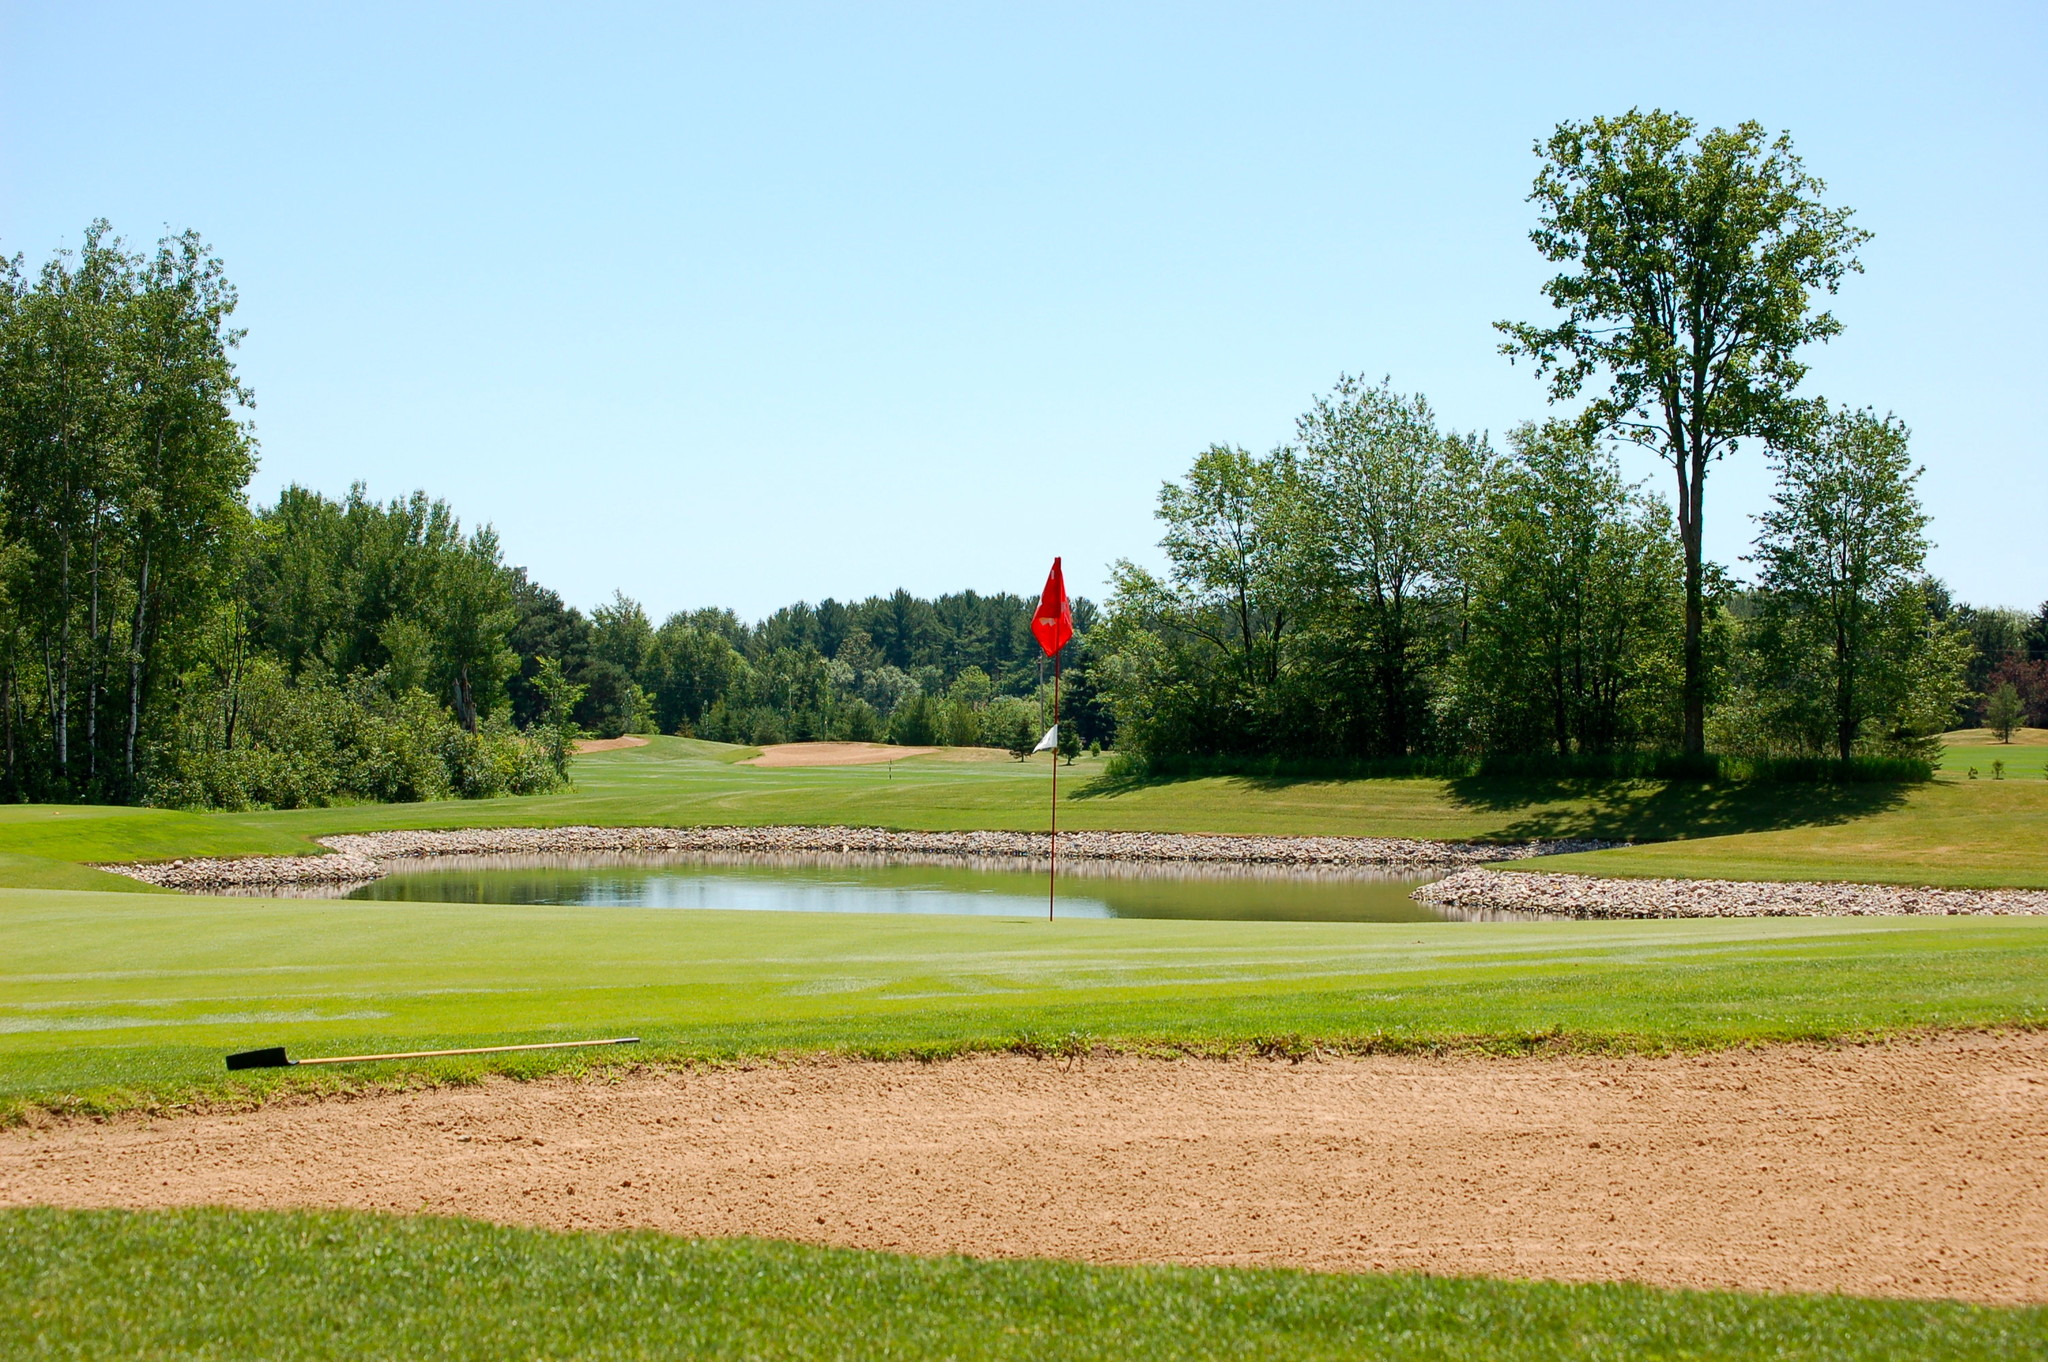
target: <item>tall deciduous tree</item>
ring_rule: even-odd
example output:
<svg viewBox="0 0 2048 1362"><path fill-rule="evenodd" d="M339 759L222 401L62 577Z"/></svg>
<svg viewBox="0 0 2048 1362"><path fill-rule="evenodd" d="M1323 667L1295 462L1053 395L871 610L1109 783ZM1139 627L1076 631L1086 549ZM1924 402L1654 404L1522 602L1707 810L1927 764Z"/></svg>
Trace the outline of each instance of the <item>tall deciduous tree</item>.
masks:
<svg viewBox="0 0 2048 1362"><path fill-rule="evenodd" d="M1158 515L1166 530L1161 542L1171 565L1170 586L1182 605L1187 627L1212 643L1231 663L1245 686L1271 685L1278 675L1283 637L1295 618L1284 581L1279 506L1290 475L1291 459L1284 450L1265 460L1233 446L1213 445L1199 455L1183 481L1166 483L1159 493Z"/></svg>
<svg viewBox="0 0 2048 1362"><path fill-rule="evenodd" d="M1353 661L1363 669L1360 722L1372 755L1404 755L1416 747L1426 710L1425 677L1431 663L1433 592L1451 580L1450 530L1467 516L1476 488L1467 483L1469 473L1486 465L1478 438L1443 435L1426 398L1395 393L1388 382L1375 385L1342 375L1331 395L1319 397L1297 424L1298 443L1284 528L1292 576L1315 607L1321 637L1336 642L1332 664Z"/></svg>
<svg viewBox="0 0 2048 1362"><path fill-rule="evenodd" d="M1823 183L1807 173L1786 134L1771 139L1756 122L1701 133L1689 118L1660 111L1632 111L1622 117L1563 123L1535 149L1544 162L1530 195L1540 214L1532 239L1547 260L1568 266L1542 287L1561 318L1549 324L1503 322L1504 354L1532 359L1549 381L1552 401L1572 400L1596 377L1607 386L1583 413L1588 434L1616 434L1656 451L1675 471L1677 524L1685 562L1683 742L1688 752L1703 752L1707 682L1704 637L1703 503L1708 468L1745 439L1788 439L1807 415L1795 392L1806 371L1795 352L1839 333L1839 320L1813 304L1859 265L1855 252L1869 234L1850 225L1850 211L1822 204Z"/></svg>
<svg viewBox="0 0 2048 1362"><path fill-rule="evenodd" d="M1837 756L1847 761L1872 724L1898 739L1916 728L1939 727L1961 686L1966 642L1957 626L1931 620L1919 582L1928 545L1906 427L1894 419L1843 409L1776 454L1780 483L1753 558L1762 570L1764 645L1778 656L1775 691L1788 714L1811 715L1801 726L1816 735L1824 731Z"/></svg>
<svg viewBox="0 0 2048 1362"><path fill-rule="evenodd" d="M1551 748L1561 757L1667 743L1677 676L1680 570L1667 507L1626 484L1615 461L1569 424L1520 427L1510 436L1515 457L1491 480L1467 577L1471 591L1469 640L1453 664L1457 709L1486 752L1528 752Z"/></svg>

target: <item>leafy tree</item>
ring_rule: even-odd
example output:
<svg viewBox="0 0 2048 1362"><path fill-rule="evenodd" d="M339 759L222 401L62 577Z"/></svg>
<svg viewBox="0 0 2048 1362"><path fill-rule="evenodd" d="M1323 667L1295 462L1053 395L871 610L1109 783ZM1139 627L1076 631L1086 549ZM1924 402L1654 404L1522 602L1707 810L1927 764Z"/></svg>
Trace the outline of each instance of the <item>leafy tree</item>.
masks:
<svg viewBox="0 0 2048 1362"><path fill-rule="evenodd" d="M507 679L518 670L519 658L505 643L519 616L513 600L510 577L502 565L494 531L487 526L472 535L463 552L445 552L435 566L428 616L440 654L441 679L459 722L472 734L478 731L479 718L499 707Z"/></svg>
<svg viewBox="0 0 2048 1362"><path fill-rule="evenodd" d="M1612 456L1601 452L1573 425L1519 427L1511 438L1516 457L1493 480L1475 522L1483 527L1468 564L1470 637L1452 667L1453 689L1446 702L1485 751L1496 752L1606 753L1668 738L1678 669L1679 565L1667 508L1626 485Z"/></svg>
<svg viewBox="0 0 2048 1362"><path fill-rule="evenodd" d="M881 718L867 701L857 696L839 706L833 735L840 740L851 742L877 742L885 735Z"/></svg>
<svg viewBox="0 0 2048 1362"><path fill-rule="evenodd" d="M1991 694L1986 707L1986 723L2003 743L2011 743L2014 731L2023 725L2025 713L2019 692L2012 682L2003 682Z"/></svg>
<svg viewBox="0 0 2048 1362"><path fill-rule="evenodd" d="M982 741L981 715L972 705L958 699L948 699L940 704L939 735L943 745L954 747L979 746Z"/></svg>
<svg viewBox="0 0 2048 1362"><path fill-rule="evenodd" d="M581 731L572 717L586 689L568 680L560 661L551 657L539 658L534 684L542 701L536 724L543 750L550 765L560 779L567 780L568 760Z"/></svg>
<svg viewBox="0 0 2048 1362"><path fill-rule="evenodd" d="M610 662L637 680L643 679L655 644L655 632L640 603L616 590L611 601L591 611L591 652L594 657Z"/></svg>
<svg viewBox="0 0 2048 1362"><path fill-rule="evenodd" d="M655 721L662 732L679 733L697 724L711 704L733 689L748 665L724 634L691 623L689 616L672 615L654 634L644 682L652 697Z"/></svg>
<svg viewBox="0 0 2048 1362"><path fill-rule="evenodd" d="M0 675L9 789L19 797L135 799L147 792L143 751L158 747L152 727L172 723L175 678L198 659L196 645L235 580L246 516L242 492L254 464L241 410L249 402L228 354L241 335L227 324L237 301L219 262L192 233L163 238L151 254L131 253L104 222L93 223L78 253L59 253L28 283L16 261L0 262L0 559L8 617L0 627Z"/></svg>
<svg viewBox="0 0 2048 1362"><path fill-rule="evenodd" d="M947 692L949 698L959 704L975 709L986 704L994 692L993 682L986 672L979 667L970 665L962 670L952 681Z"/></svg>
<svg viewBox="0 0 2048 1362"><path fill-rule="evenodd" d="M542 659L553 659L565 676L573 681L588 663L591 626L579 611L565 605L558 593L531 581L523 567L511 569L510 576L515 621L507 636L507 645L519 659L519 669L506 680L512 720L523 728L543 722L547 701L538 684Z"/></svg>
<svg viewBox="0 0 2048 1362"><path fill-rule="evenodd" d="M1281 506L1292 472L1292 453L1283 449L1265 460L1233 446L1213 445L1201 453L1182 482L1165 484L1159 493L1158 516L1166 527L1161 542L1171 565L1169 580L1186 627L1212 644L1247 688L1270 687L1279 677L1283 637L1297 615L1286 578Z"/></svg>
<svg viewBox="0 0 2048 1362"><path fill-rule="evenodd" d="M1481 462L1466 455L1479 441L1440 434L1426 398L1397 394L1386 381L1375 387L1347 374L1297 422L1298 440L1281 527L1293 586L1314 613L1323 669L1350 684L1352 744L1372 755L1403 755L1417 748L1426 721L1427 687L1440 615L1430 597L1448 578L1446 527L1468 513L1458 473Z"/></svg>
<svg viewBox="0 0 2048 1362"><path fill-rule="evenodd" d="M1776 661L1774 689L1790 730L1818 736L1845 761L1874 724L1898 744L1940 727L1960 687L1966 645L1956 624L1931 620L1920 578L1928 545L1905 426L1894 419L1843 409L1775 455L1780 484L1753 557L1761 569L1763 642ZM1934 690L1941 695L1939 710L1927 709Z"/></svg>
<svg viewBox="0 0 2048 1362"><path fill-rule="evenodd" d="M898 706L890 721L889 732L891 742L907 746L936 746L940 738L938 704L921 691L911 694Z"/></svg>
<svg viewBox="0 0 2048 1362"><path fill-rule="evenodd" d="M1822 204L1823 183L1807 173L1786 134L1770 139L1756 122L1703 132L1682 115L1633 111L1620 117L1561 123L1536 152L1544 161L1531 194L1540 216L1531 238L1547 260L1568 266L1542 287L1562 318L1550 324L1500 322L1509 357L1528 357L1549 380L1552 401L1574 399L1594 377L1605 375L1606 391L1588 404L1582 420L1588 434L1612 433L1656 451L1676 474L1677 522L1685 569L1683 743L1687 752L1703 752L1708 681L1704 642L1703 502L1708 468L1744 440L1787 441L1809 416L1795 392L1806 370L1796 351L1840 332L1838 319L1813 307L1816 292L1835 292L1869 234L1849 225L1850 211Z"/></svg>
<svg viewBox="0 0 2048 1362"><path fill-rule="evenodd" d="M1977 722L1979 704L1997 687L1992 675L2010 670L2015 664L2024 665L2030 617L2022 611L1961 605L1953 607L1950 614L1969 638L1970 653L1964 684L1969 694L1955 717L1958 722L1966 726ZM2024 699L2026 687L2018 687Z"/></svg>
<svg viewBox="0 0 2048 1362"><path fill-rule="evenodd" d="M1059 731L1056 738L1055 756L1070 766L1081 752L1082 746L1078 733L1071 724L1063 721L1059 726Z"/></svg>

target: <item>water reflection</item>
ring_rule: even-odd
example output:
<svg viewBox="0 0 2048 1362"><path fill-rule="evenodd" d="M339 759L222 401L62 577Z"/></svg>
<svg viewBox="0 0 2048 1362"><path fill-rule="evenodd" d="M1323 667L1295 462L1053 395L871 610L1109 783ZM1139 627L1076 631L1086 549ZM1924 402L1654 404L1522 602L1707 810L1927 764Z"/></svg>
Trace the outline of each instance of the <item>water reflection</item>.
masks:
<svg viewBox="0 0 2048 1362"><path fill-rule="evenodd" d="M1046 905L1046 862L1015 859L906 856L583 853L556 855L438 857L360 887L331 891L361 900L771 911L958 914L1005 916L1043 915ZM1438 921L1447 915L1408 896L1413 889L1446 873L1343 868L1074 860L1061 863L1057 912L1064 917L1298 921Z"/></svg>

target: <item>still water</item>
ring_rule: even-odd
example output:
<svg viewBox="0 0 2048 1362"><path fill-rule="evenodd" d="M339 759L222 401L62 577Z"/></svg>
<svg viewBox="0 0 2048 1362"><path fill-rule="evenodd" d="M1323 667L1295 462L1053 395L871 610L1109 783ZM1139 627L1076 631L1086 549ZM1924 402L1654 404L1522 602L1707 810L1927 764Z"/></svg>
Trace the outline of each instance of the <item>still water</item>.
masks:
<svg viewBox="0 0 2048 1362"><path fill-rule="evenodd" d="M814 912L965 914L1012 917L1044 914L1048 899L1044 863L835 856L576 855L442 857L351 890L352 899L468 903ZM1158 863L1134 864L1075 861L1061 863L1056 911L1064 917L1298 921L1435 921L1447 916L1408 897L1413 888L1442 876L1431 873Z"/></svg>

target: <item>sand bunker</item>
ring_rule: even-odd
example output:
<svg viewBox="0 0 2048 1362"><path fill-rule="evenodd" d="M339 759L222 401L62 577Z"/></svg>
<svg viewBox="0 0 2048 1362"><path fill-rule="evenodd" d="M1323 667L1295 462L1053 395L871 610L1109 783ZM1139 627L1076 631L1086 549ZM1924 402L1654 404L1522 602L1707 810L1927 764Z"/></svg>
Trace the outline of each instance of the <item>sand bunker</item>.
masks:
<svg viewBox="0 0 2048 1362"><path fill-rule="evenodd" d="M805 742L769 745L762 748L760 755L738 764L766 767L814 767L877 764L936 753L942 749L931 747L900 746L854 742Z"/></svg>
<svg viewBox="0 0 2048 1362"><path fill-rule="evenodd" d="M609 739L579 739L573 745L573 750L577 755L625 749L648 745L648 739L642 736L627 735Z"/></svg>
<svg viewBox="0 0 2048 1362"><path fill-rule="evenodd" d="M1334 1271L1394 1270L2024 1302L2048 1302L2048 1034L1845 1048L1792 1048L1669 1059L1529 1060L1382 1058L1322 1062L972 1059L927 1065L844 1062L635 1077L614 1083L560 1080L283 1106L237 1115L18 1130L0 1135L0 1205L330 1207L455 1214L568 1229L642 1227L693 1235L747 1234L926 1254L1041 1255L1106 1262L1288 1265Z"/></svg>

